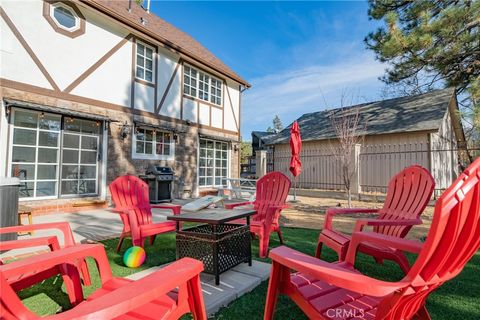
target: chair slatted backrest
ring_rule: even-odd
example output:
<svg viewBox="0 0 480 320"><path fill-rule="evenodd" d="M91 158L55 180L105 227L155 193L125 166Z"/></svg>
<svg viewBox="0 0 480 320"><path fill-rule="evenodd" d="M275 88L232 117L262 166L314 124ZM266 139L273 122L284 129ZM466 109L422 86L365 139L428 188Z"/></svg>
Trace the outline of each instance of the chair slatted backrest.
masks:
<svg viewBox="0 0 480 320"><path fill-rule="evenodd" d="M433 221L424 246L415 263L404 279L410 282L409 286L387 298L381 310L377 314L377 319L408 319L413 316L419 307L423 305L430 292L445 282L457 276L480 247L480 158L471 164L449 188L443 194L436 203Z"/></svg>
<svg viewBox="0 0 480 320"><path fill-rule="evenodd" d="M149 198L149 188L147 184L138 177L131 175L126 175L117 178L108 186L114 203L116 208L130 208L135 210L139 226L152 223L152 216Z"/></svg>
<svg viewBox="0 0 480 320"><path fill-rule="evenodd" d="M257 211L257 214L252 217L252 220L257 221L265 221L268 213L268 208L272 206L280 206L285 204L291 184L290 180L287 176L280 172L270 172L258 180L256 186L256 199L254 203L254 207ZM278 223L279 216L281 210L276 210L272 221Z"/></svg>
<svg viewBox="0 0 480 320"><path fill-rule="evenodd" d="M415 219L419 217L424 210L432 196L435 185L434 179L428 170L418 165L413 165L403 170L394 176L389 182L386 199L383 206L378 219L398 220L405 219ZM410 226L380 226L374 228L374 231L382 234L400 237L404 237L412 227Z"/></svg>

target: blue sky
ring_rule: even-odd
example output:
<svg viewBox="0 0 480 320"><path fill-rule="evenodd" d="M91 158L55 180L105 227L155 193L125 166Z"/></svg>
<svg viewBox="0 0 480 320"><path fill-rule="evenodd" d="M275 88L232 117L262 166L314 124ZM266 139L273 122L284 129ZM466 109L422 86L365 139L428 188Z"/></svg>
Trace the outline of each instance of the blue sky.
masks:
<svg viewBox="0 0 480 320"><path fill-rule="evenodd" d="M275 114L279 115L285 127L302 114L340 106L342 93L347 92L347 104L381 99L381 89L385 86L378 79L384 72L385 66L376 61L372 52L366 49L363 40L366 35L377 28L379 23L368 19L367 11L368 5L366 1L268 2L214 2L152 1L151 8L153 12L195 38L241 76L252 84L252 88L244 92L242 99L242 135L245 140L250 140L250 133L254 130L264 130L270 125Z"/></svg>

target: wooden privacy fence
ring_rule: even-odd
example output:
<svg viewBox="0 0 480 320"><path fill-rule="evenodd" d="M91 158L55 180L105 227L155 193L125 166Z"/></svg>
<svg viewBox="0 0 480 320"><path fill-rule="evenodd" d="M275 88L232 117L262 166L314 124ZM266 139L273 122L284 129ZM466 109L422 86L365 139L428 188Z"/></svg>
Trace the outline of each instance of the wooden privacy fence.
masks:
<svg viewBox="0 0 480 320"><path fill-rule="evenodd" d="M469 164L470 160L466 155L465 150L455 149L430 150L428 143L419 143L388 145L369 145L361 146L358 156L358 191L366 193L385 193L389 180L398 172L411 165L418 164L429 170L435 178L436 185L435 190L435 196L440 195L456 178L463 168ZM340 172L340 160L332 154L332 149L328 147L321 148L302 150L301 156L302 166L302 173L297 179L296 184L298 188L311 189L344 190L344 186ZM290 154L288 147L274 151L274 160L273 169L284 173L293 178L289 172ZM480 155L480 149L470 149L471 156Z"/></svg>

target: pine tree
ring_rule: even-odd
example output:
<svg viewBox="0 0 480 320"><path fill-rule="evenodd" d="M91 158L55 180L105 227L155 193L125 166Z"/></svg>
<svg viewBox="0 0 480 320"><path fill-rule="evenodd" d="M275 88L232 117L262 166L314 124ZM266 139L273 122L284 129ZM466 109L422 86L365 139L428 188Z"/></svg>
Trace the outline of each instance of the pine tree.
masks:
<svg viewBox="0 0 480 320"><path fill-rule="evenodd" d="M278 115L275 115L275 116L272 122L273 122L273 128L274 132L278 132L277 133L283 130L283 125L281 120Z"/></svg>
<svg viewBox="0 0 480 320"><path fill-rule="evenodd" d="M412 93L420 93L442 86L456 86L458 95L468 97L463 103L464 119L472 130L472 134L478 137L480 127L480 0L418 0L414 1L406 0L369 0L369 16L376 20L384 20L386 27L381 27L368 35L365 40L367 47L373 50L380 61L387 62L390 66L382 80L391 85L402 85L403 89Z"/></svg>

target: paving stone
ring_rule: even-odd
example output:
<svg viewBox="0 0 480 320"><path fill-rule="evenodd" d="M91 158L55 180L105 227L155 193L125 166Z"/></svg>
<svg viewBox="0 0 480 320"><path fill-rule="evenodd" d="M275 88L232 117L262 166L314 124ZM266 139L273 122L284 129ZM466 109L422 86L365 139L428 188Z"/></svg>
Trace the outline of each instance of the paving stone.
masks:
<svg viewBox="0 0 480 320"><path fill-rule="evenodd" d="M201 283L207 314L211 315L215 313L222 307L226 306L241 296L249 292L259 285L263 281L268 279L270 268L269 264L253 260L251 268L246 264L241 264L225 272L220 275L220 285L216 286L214 275L203 273L201 275ZM154 267L148 269L126 277L133 280L137 280L159 270L166 265Z"/></svg>

